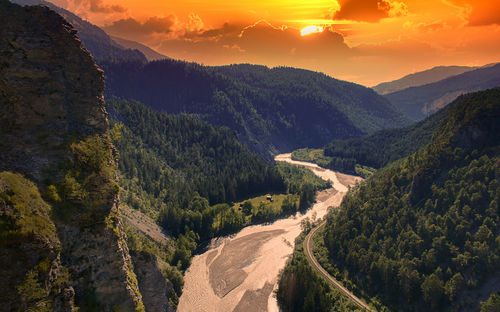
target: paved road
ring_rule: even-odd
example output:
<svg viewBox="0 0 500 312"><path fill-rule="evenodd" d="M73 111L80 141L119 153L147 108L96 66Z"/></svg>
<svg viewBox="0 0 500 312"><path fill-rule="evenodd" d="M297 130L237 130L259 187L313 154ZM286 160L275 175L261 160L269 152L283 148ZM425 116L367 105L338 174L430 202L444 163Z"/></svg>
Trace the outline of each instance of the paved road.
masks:
<svg viewBox="0 0 500 312"><path fill-rule="evenodd" d="M305 251L307 256L314 268L334 286L347 296L359 306L367 311L372 311L370 307L353 294L346 289L327 272L318 262L315 258L312 251L312 238L319 229L327 223L324 221L315 228L306 236L305 243Z"/></svg>

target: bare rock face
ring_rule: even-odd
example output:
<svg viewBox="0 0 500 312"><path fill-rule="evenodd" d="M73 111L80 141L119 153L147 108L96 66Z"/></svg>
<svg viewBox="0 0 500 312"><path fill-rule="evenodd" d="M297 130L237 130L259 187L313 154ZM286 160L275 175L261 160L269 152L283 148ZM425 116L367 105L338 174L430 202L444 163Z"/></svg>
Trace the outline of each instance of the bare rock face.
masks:
<svg viewBox="0 0 500 312"><path fill-rule="evenodd" d="M0 14L0 132L2 139L0 143L0 171L13 169L30 174L37 180L42 179L44 171L48 170L59 161L64 160L61 151L65 146L68 137L72 135L87 135L106 132L107 126L106 113L102 96L104 88L103 72L97 68L89 53L83 49L74 29L60 16L44 7L21 7L2 0Z"/></svg>
<svg viewBox="0 0 500 312"><path fill-rule="evenodd" d="M107 132L108 124L103 98L104 83L103 74L76 36L73 27L57 14L45 7L21 7L4 0L0 0L0 171L15 172L17 178L27 185L33 181L34 193L43 194L39 200L44 216L44 222L24 236L21 223L41 213L34 209L14 210L16 195L6 185L0 193L0 235L4 248L0 254L0 266L7 267L16 261L9 279L0 278L13 296L0 296L0 310L22 309L15 305L16 296L25 296L28 304L33 304L37 311L72 310L72 301L84 311L144 311L143 305L119 216L118 203L118 187L116 183L116 156ZM51 228L51 240L40 239L47 228ZM17 275L24 281L22 285L16 282ZM65 273L66 277L63 284L59 278ZM19 231L21 236L8 236Z"/></svg>
<svg viewBox="0 0 500 312"><path fill-rule="evenodd" d="M147 311L155 311L174 312L175 308L173 306L166 298L177 298L173 286L165 277L162 273L161 264L162 266L161 260L155 256L144 252L133 252L132 257L133 261L145 307Z"/></svg>

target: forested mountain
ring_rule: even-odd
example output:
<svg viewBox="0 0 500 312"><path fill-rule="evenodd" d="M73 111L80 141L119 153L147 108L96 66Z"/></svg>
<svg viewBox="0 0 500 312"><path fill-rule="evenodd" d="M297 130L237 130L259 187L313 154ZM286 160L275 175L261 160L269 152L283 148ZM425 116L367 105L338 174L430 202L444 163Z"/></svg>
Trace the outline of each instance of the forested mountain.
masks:
<svg viewBox="0 0 500 312"><path fill-rule="evenodd" d="M278 68L270 69L264 66L246 65L238 65L222 67L207 67L196 64L170 60L164 60L147 63L104 63L103 67L107 80L107 94L138 100L157 110L175 114L182 113L197 114L203 119L212 123L226 126L236 131L240 140L246 143L252 149L268 155L268 152L286 151L306 145L313 146L321 146L336 138L342 139L359 136L380 129L400 126L408 123L407 119L388 102L370 89L350 83L336 80L325 75L304 70L288 68Z"/></svg>
<svg viewBox="0 0 500 312"><path fill-rule="evenodd" d="M462 94L491 88L500 86L500 63L492 66L487 66L458 75L447 78L437 82L417 87L412 87L399 91L385 95L386 98L397 107L415 120L420 120L451 102Z"/></svg>
<svg viewBox="0 0 500 312"><path fill-rule="evenodd" d="M345 140L335 140L328 144L324 148L324 155L328 158L328 163L322 165L332 169L351 173L355 172L355 165L371 167L377 169L381 168L394 161L412 154L430 142L435 131L440 123L448 114L460 99L459 99L432 115L423 120L406 127L402 128L383 130L378 131L371 135Z"/></svg>
<svg viewBox="0 0 500 312"><path fill-rule="evenodd" d="M213 126L195 117L186 115L170 115L155 111L138 102L109 99L108 103L113 118L121 123L127 133L118 141L117 146L120 152L120 170L130 177L137 176L149 192L158 196L162 190L168 191L163 197L172 198L177 193L183 193L168 184L173 182L182 183L186 193L196 192L211 204L237 201L270 191L284 191L284 181L275 168L268 166L259 155L250 152L247 147L241 144L232 130ZM150 153L160 159L161 164L150 164L148 155ZM166 180L159 178L164 173ZM155 170L148 166L156 166ZM177 205L182 209L183 205Z"/></svg>
<svg viewBox="0 0 500 312"><path fill-rule="evenodd" d="M144 54L148 61L158 60L163 59L167 59L170 58L154 50L149 47L135 41L128 40L123 38L120 38L115 36L111 36L111 39L123 47L128 49L137 50Z"/></svg>
<svg viewBox="0 0 500 312"><path fill-rule="evenodd" d="M167 277L176 291L167 298L176 304L182 288L182 272L188 267L193 253L199 244L217 236L233 233L250 224L274 220L278 217L291 214L308 207L314 202L316 191L327 187L327 183L305 169L283 164L271 167L258 155L249 151L247 147L239 142L233 130L223 127L214 126L194 116L182 114L172 115L156 111L138 102L112 98L107 102L112 121L111 136L119 153L120 197L123 203L153 217L171 235L172 245L165 251L158 251L157 247L138 248L142 254L160 258L169 265ZM265 194L281 194L282 202L275 205L252 205L250 200L237 206L232 203ZM139 246L152 245L132 232L128 234L135 250L139 239Z"/></svg>
<svg viewBox="0 0 500 312"><path fill-rule="evenodd" d="M210 228L217 213L210 217L202 214L212 212L210 206L239 201L267 193L285 193L304 194L304 198L312 196L318 187L326 186L305 178L300 171L267 165L260 156L249 151L247 147L241 144L232 130L213 126L195 117L181 114L175 116L153 110L138 102L114 99L108 101L109 110L113 118L115 142L120 155L119 168L122 178L120 184L123 188L122 200L131 206L161 220L167 232L176 235L192 231L196 232L202 240L240 228L246 221L241 220L227 228L213 232ZM219 210L230 213L232 208L219 206ZM298 209L308 205L312 201L307 201ZM304 184L313 185L304 188ZM304 181L297 184L298 180Z"/></svg>
<svg viewBox="0 0 500 312"><path fill-rule="evenodd" d="M320 261L336 278L352 286L354 290L372 299L371 303L381 310L410 311L479 311L479 302L491 298L483 306L493 306L500 290L500 212L499 208L500 194L499 172L500 148L500 88L463 96L438 127L430 143L413 154L380 170L371 178L347 194L338 210L328 216L326 228L318 242L318 254L322 254ZM282 291L298 286L282 284ZM294 281L308 278L299 276ZM294 311L307 311L300 308Z"/></svg>
<svg viewBox="0 0 500 312"><path fill-rule="evenodd" d="M382 83L371 88L381 95L392 93L412 87L420 86L432 83L473 70L479 67L461 66L438 66L433 68L419 72L413 73L396 80Z"/></svg>
<svg viewBox="0 0 500 312"><path fill-rule="evenodd" d="M76 29L78 38L80 39L87 50L89 50L98 64L102 61L106 60L109 61L130 61L147 62L146 56L136 48L132 49L126 48L116 42L112 39L100 28L86 21L69 11L59 7L47 1L41 0L13 0L12 2L22 5L32 6L35 5L43 5L48 7L56 12L63 17Z"/></svg>
<svg viewBox="0 0 500 312"><path fill-rule="evenodd" d="M219 67L209 67L172 60L164 60L147 63L147 59L163 58L148 49L140 48L139 44L118 39L123 45L135 49L126 49L106 34L102 29L85 21L68 11L42 0L14 0L18 3L26 5L44 4L59 13L75 26L84 45L94 56L97 62L105 71L108 96L114 95L124 98L138 100L157 110L175 114L180 113L196 114L210 123L226 126L236 131L239 139L253 150L270 159L272 154L282 151L289 151L305 145L319 147L334 139L343 139L360 136L381 129L397 127L408 124L409 120L389 103L370 89L351 83L340 81L319 73L293 68L270 68L253 65L238 65ZM148 57L138 50L146 51Z"/></svg>

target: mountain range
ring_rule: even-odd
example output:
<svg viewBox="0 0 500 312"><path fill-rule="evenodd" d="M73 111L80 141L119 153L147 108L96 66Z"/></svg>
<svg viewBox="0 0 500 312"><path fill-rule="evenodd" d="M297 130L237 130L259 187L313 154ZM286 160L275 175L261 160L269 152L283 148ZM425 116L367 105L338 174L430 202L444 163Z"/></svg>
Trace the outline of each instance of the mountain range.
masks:
<svg viewBox="0 0 500 312"><path fill-rule="evenodd" d="M74 25L83 44L93 55L98 65L104 70L106 78L106 96L115 96L125 99L137 100L156 110L174 114L185 113L194 114L213 124L226 126L235 131L239 139L251 149L270 159L272 154L289 151L305 145L319 147L333 140L359 136L381 129L397 127L409 124L409 119L385 99L370 89L356 84L338 80L320 73L294 68L270 68L248 64L212 67L168 59L137 43L110 37L100 28L81 19L77 16L48 2L36 0L16 0L17 3L28 5L40 3L54 9ZM160 59L150 63L147 59ZM124 46L135 49L125 49Z"/></svg>
<svg viewBox="0 0 500 312"><path fill-rule="evenodd" d="M479 67L463 66L438 66L436 67L407 75L399 79L393 81L381 83L371 88L373 88L379 94L384 95L400 91L412 87L416 87L436 82L445 79L449 77L458 75L478 68Z"/></svg>
<svg viewBox="0 0 500 312"><path fill-rule="evenodd" d="M489 64L489 65L465 72L439 81L405 89L384 95L388 100L414 120L420 120L438 110L451 102L460 95L471 92L492 88L500 85L500 64Z"/></svg>
<svg viewBox="0 0 500 312"><path fill-rule="evenodd" d="M370 89L356 84L338 80L322 74L305 70L284 67L278 68L244 64L219 67L212 67L172 60L161 60L145 64L137 62L120 63L112 62L102 64L107 80L107 94L123 98L137 100L157 110L175 114L183 113L196 114L201 118L214 124L226 126L234 130L242 142L246 143L251 149L269 157L271 153L286 152L302 146L322 146L333 139L355 137L381 129L400 126L408 124L409 120L390 103Z"/></svg>

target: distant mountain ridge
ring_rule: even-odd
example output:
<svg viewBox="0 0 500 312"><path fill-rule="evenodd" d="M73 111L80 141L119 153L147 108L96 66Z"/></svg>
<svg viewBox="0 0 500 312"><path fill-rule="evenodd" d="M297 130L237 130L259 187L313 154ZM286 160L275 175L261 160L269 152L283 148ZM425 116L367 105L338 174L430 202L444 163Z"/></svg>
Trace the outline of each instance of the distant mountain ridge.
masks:
<svg viewBox="0 0 500 312"><path fill-rule="evenodd" d="M107 63L103 64L107 82L107 94L139 101L157 110L175 114L183 113L196 114L213 124L226 126L236 131L240 140L269 159L270 154L289 151L306 145L320 147L334 139L355 137L381 129L407 125L410 121L390 103L370 89L353 83L337 80L326 75L306 70L291 68L269 68L262 66L244 64L218 67L212 67L172 60L161 60L146 64L136 63Z"/></svg>
<svg viewBox="0 0 500 312"><path fill-rule="evenodd" d="M413 87L385 95L383 96L414 120L420 120L450 103L460 95L471 92L479 91L500 86L500 64L489 65L432 83L417 87Z"/></svg>
<svg viewBox="0 0 500 312"><path fill-rule="evenodd" d="M384 95L406 89L410 87L415 87L424 85L442 80L452 76L455 76L478 68L480 67L460 66L439 66L423 71L413 73L396 80L382 83L372 87L378 94Z"/></svg>
<svg viewBox="0 0 500 312"><path fill-rule="evenodd" d="M151 61L164 59L168 59L170 58L162 54L147 46L137 42L114 36L110 36L113 41L114 41L125 48L135 50L137 50L144 54L148 61Z"/></svg>
<svg viewBox="0 0 500 312"><path fill-rule="evenodd" d="M130 61L147 62L148 60L146 56L138 49L134 48L132 49L124 47L116 42L100 28L88 22L71 12L46 1L40 0L14 0L11 2L24 6L45 5L66 19L77 31L77 35L87 50L89 50L98 64L103 60L124 61Z"/></svg>

